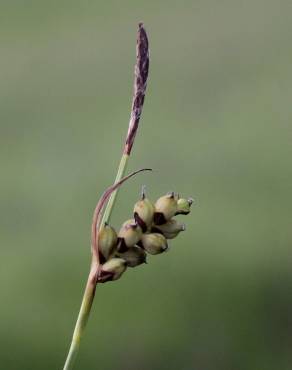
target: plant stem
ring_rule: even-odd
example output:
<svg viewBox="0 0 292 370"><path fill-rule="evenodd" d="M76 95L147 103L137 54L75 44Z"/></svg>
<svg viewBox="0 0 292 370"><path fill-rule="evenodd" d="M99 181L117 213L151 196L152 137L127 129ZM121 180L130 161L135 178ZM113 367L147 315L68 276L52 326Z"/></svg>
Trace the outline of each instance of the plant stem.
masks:
<svg viewBox="0 0 292 370"><path fill-rule="evenodd" d="M72 341L70 347L64 367L64 370L69 370L73 368L74 362L80 346L80 341L88 320L95 294L96 286L96 277L93 277L94 270L92 269L89 275L81 305L78 317L73 334Z"/></svg>
<svg viewBox="0 0 292 370"><path fill-rule="evenodd" d="M117 195L119 189L117 189L117 190L113 192L109 200L103 216L101 224L104 225L104 223L108 223L110 219L114 205L116 201ZM120 181L124 175L127 167L127 163L129 158L129 155L124 153L121 158L116 177L115 182L116 183Z"/></svg>

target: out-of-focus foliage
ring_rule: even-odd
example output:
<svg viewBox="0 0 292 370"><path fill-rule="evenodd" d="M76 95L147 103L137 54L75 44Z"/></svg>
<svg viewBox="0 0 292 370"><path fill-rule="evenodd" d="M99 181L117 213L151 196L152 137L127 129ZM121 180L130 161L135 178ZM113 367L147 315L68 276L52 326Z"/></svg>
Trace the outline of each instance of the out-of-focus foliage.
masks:
<svg viewBox="0 0 292 370"><path fill-rule="evenodd" d="M151 50L151 67L145 107L129 170L145 166L154 168L153 174L143 174L123 186L112 222L117 229L124 219L129 218L142 184L147 184L149 198L153 199L169 190L180 191L181 195L195 197L197 201L186 221L187 231L178 236L169 254L151 259L151 263L129 271L118 282L98 287L95 305L75 369L230 370L287 370L291 368L292 329L291 204L292 182L292 94L291 1L250 0L246 1L102 1L0 1L0 164L1 168L0 271L1 304L0 309L0 368L4 370L61 369L64 360L79 307L90 261L90 226L93 209L104 188L113 182L127 128L131 99L137 22L144 20L149 35Z"/></svg>

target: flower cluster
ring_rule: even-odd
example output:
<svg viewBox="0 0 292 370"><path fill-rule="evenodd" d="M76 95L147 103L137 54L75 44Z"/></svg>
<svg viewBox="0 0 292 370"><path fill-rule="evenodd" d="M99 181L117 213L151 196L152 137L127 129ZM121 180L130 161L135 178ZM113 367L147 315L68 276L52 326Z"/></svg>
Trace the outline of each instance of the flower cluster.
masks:
<svg viewBox="0 0 292 370"><path fill-rule="evenodd" d="M102 283L119 279L128 267L135 267L146 262L147 253L154 255L165 252L168 248L168 244L167 240L175 238L180 232L185 230L185 225L174 218L177 215L187 215L193 202L191 198L187 199L178 197L180 196L172 192L160 197L154 205L146 196L143 190L141 199L134 205L133 214L133 218L125 222L117 233L113 227L107 224L103 225L98 234L98 246L100 261L102 264L98 278L98 282Z"/></svg>

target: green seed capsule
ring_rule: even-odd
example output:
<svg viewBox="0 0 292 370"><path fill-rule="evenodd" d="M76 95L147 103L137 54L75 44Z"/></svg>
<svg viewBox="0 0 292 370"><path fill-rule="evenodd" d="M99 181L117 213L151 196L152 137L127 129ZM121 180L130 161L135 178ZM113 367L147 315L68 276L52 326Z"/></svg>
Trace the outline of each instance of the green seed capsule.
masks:
<svg viewBox="0 0 292 370"><path fill-rule="evenodd" d="M154 255L159 254L167 250L168 248L167 241L165 237L161 234L157 233L152 233L148 234L144 234L142 235L141 244L146 251L150 254Z"/></svg>
<svg viewBox="0 0 292 370"><path fill-rule="evenodd" d="M127 267L126 262L124 259L120 258L112 258L102 265L101 271L99 276L98 281L103 283L109 281L113 281L119 279L121 276L125 271Z"/></svg>
<svg viewBox="0 0 292 370"><path fill-rule="evenodd" d="M126 221L122 226L118 234L118 241L119 239L118 247L118 251L121 252L128 248L132 247L136 244L138 243L141 238L142 234L142 231L140 227L133 218L130 220Z"/></svg>
<svg viewBox="0 0 292 370"><path fill-rule="evenodd" d="M117 234L114 228L107 224L105 224L100 230L98 234L98 247L100 252L104 258L105 261L109 259L110 256L114 251L117 245Z"/></svg>
<svg viewBox="0 0 292 370"><path fill-rule="evenodd" d="M169 220L176 214L177 210L177 198L173 192L161 197L156 201L155 205L154 224L159 225L163 224Z"/></svg>
<svg viewBox="0 0 292 370"><path fill-rule="evenodd" d="M118 256L126 261L127 266L130 267L135 267L143 263L146 263L146 255L145 251L141 248L137 246L135 246L128 249L128 250L123 253L119 253Z"/></svg>
<svg viewBox="0 0 292 370"><path fill-rule="evenodd" d="M143 233L147 231L151 225L153 221L154 211L155 211L154 206L150 200L146 198L144 192L142 195L142 199L135 204L134 209L134 217L136 221L142 229Z"/></svg>
<svg viewBox="0 0 292 370"><path fill-rule="evenodd" d="M193 199L191 198L186 199L182 198L179 198L177 202L177 210L176 215L179 214L181 214L186 215L190 213L190 208L193 202Z"/></svg>
<svg viewBox="0 0 292 370"><path fill-rule="evenodd" d="M180 232L185 230L185 224L181 223L178 221L174 219L169 220L169 221L162 225L155 225L152 230L156 232L161 232L166 238L167 239L172 239L176 237Z"/></svg>

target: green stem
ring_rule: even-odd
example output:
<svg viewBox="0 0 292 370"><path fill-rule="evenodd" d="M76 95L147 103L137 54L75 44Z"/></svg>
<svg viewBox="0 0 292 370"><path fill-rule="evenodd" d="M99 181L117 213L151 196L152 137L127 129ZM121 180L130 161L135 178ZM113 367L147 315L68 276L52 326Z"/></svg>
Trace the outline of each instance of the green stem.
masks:
<svg viewBox="0 0 292 370"><path fill-rule="evenodd" d="M119 188L113 192L108 202L105 210L104 213L101 224L102 226L106 222L108 223L110 219L114 205L116 201L117 195ZM120 181L123 177L125 173L129 156L129 155L124 153L121 158L116 177L115 182L116 183Z"/></svg>
<svg viewBox="0 0 292 370"><path fill-rule="evenodd" d="M75 327L70 347L65 364L63 370L69 370L73 368L74 362L80 346L80 341L88 320L95 294L96 286L96 280L93 276L94 272L91 269L88 279L83 298L78 317Z"/></svg>

